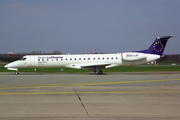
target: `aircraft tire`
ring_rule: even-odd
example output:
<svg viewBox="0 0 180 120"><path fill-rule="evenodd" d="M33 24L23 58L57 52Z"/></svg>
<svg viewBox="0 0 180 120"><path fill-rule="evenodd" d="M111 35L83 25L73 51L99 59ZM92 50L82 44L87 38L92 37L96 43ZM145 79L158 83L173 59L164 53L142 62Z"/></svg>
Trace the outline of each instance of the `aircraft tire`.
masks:
<svg viewBox="0 0 180 120"><path fill-rule="evenodd" d="M101 70L97 73L99 74L103 74L103 72Z"/></svg>
<svg viewBox="0 0 180 120"><path fill-rule="evenodd" d="M20 73L17 71L14 73L17 75Z"/></svg>
<svg viewBox="0 0 180 120"><path fill-rule="evenodd" d="M99 74L103 74L103 72L101 70L97 72L95 70L94 73Z"/></svg>

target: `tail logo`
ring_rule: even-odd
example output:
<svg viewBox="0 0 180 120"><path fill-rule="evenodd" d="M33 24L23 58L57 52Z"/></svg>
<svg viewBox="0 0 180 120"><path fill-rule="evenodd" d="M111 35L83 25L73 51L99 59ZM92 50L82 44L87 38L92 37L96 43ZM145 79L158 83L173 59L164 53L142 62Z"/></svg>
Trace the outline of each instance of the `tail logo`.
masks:
<svg viewBox="0 0 180 120"><path fill-rule="evenodd" d="M154 46L153 44L154 51L159 52L161 52L162 51L164 47L162 43L160 42L155 42Z"/></svg>

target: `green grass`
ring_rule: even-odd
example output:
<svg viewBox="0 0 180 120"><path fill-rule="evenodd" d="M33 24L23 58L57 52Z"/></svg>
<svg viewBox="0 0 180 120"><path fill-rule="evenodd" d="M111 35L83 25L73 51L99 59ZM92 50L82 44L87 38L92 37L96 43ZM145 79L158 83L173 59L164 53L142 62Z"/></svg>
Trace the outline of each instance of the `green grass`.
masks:
<svg viewBox="0 0 180 120"><path fill-rule="evenodd" d="M153 71L180 71L180 66L119 66L117 67L105 69L101 70L105 73L112 72L136 72ZM35 68L22 68L24 69L19 69L19 72L48 72L57 73L55 72L64 73L91 73L94 71L90 70L81 70L77 69L63 68L63 71L61 71L61 68L37 68L36 71L33 69ZM14 71L10 71L3 67L2 63L0 66L0 72L12 72Z"/></svg>
<svg viewBox="0 0 180 120"><path fill-rule="evenodd" d="M102 70L105 72L137 72L152 71L180 71L180 66L120 66L118 67L107 69Z"/></svg>

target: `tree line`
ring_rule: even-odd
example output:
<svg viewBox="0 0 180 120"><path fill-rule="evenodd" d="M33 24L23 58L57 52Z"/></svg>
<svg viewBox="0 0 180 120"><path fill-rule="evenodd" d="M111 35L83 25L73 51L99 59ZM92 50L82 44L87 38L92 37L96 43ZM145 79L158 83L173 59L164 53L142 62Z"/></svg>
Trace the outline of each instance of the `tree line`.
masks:
<svg viewBox="0 0 180 120"><path fill-rule="evenodd" d="M158 65L160 63L180 63L180 55L179 54L175 54L173 55L165 55L158 60L157 61Z"/></svg>
<svg viewBox="0 0 180 120"><path fill-rule="evenodd" d="M62 52L58 50L54 50L52 53L48 53L40 51L25 52L21 52L14 54L0 54L0 61L8 62L12 62L13 61L18 60L24 56L25 55L53 55L51 54L56 55L61 55L62 53Z"/></svg>
<svg viewBox="0 0 180 120"><path fill-rule="evenodd" d="M40 51L36 51L26 52L21 52L15 54L19 55L47 55L51 54L58 55L62 54L62 52L58 50L54 50L53 52L49 53L44 52Z"/></svg>

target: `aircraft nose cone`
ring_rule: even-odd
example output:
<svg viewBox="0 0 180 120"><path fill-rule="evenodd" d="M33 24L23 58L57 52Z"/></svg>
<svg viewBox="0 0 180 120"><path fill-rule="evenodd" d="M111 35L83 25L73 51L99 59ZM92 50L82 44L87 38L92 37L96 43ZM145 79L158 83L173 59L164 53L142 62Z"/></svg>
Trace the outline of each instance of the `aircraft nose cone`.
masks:
<svg viewBox="0 0 180 120"><path fill-rule="evenodd" d="M18 61L14 61L16 62L12 62L4 66L6 68L16 68L18 65Z"/></svg>
<svg viewBox="0 0 180 120"><path fill-rule="evenodd" d="M9 67L9 64L8 64L3 67L7 68Z"/></svg>

